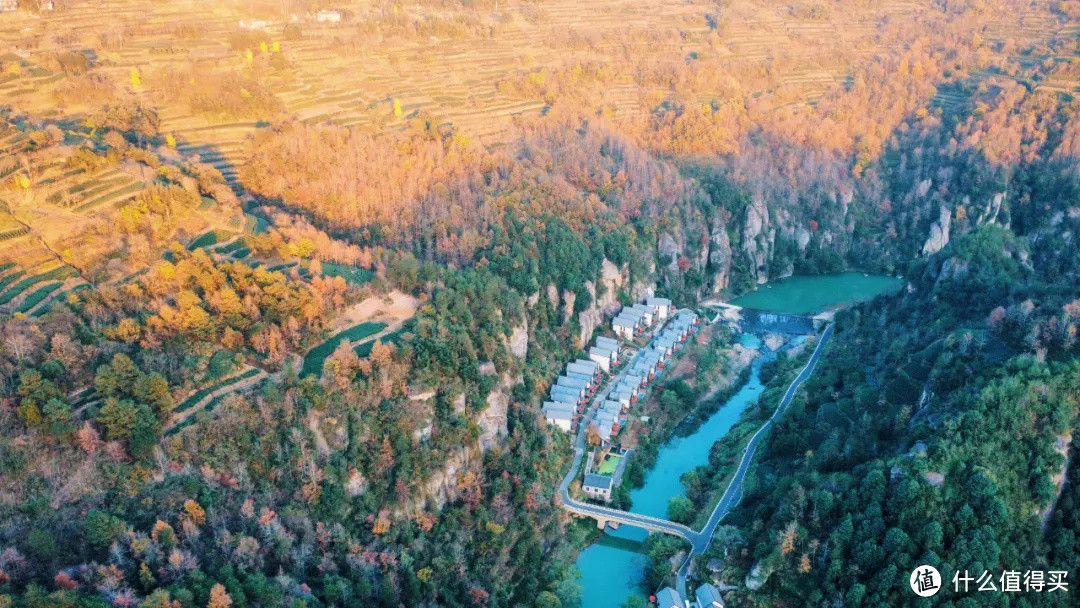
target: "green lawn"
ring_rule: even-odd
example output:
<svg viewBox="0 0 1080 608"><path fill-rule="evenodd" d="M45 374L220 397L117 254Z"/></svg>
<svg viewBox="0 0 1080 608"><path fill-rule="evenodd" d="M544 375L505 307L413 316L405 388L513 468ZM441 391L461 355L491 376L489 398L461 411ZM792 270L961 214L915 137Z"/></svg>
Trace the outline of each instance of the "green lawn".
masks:
<svg viewBox="0 0 1080 608"><path fill-rule="evenodd" d="M345 279L347 283L354 285L362 285L372 280L374 276L374 272L370 270L361 268L355 266L340 264L325 261L322 265L322 272L324 276L335 277L340 276Z"/></svg>
<svg viewBox="0 0 1080 608"><path fill-rule="evenodd" d="M612 475L615 471L622 457L609 454L599 466L597 469L597 473L601 475Z"/></svg>
<svg viewBox="0 0 1080 608"><path fill-rule="evenodd" d="M387 324L380 322L364 322L334 335L326 341L310 350L304 358L301 376L321 375L322 370L325 359L332 354L343 341L353 342L377 333L385 328Z"/></svg>

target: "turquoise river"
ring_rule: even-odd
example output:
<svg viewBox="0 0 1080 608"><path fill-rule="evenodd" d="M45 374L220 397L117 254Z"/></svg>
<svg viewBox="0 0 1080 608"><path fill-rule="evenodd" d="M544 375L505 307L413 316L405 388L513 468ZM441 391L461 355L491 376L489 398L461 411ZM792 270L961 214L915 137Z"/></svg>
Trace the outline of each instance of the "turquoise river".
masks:
<svg viewBox="0 0 1080 608"><path fill-rule="evenodd" d="M767 352L752 363L750 377L738 391L690 435L674 437L660 450L655 467L648 472L644 486L630 492L633 512L666 518L668 500L683 493L680 479L684 473L707 463L710 447L731 429L745 409L756 401L764 389L759 374L760 366L774 355ZM608 529L597 541L580 552L576 564L582 575L582 608L617 608L630 594L637 593L646 596L653 591L640 588L646 561L642 544L647 535L645 531L625 525L617 530ZM732 302L743 306L792 314L813 314L832 307L871 298L876 295L897 290L902 282L891 277L858 273L794 277L763 287ZM762 345L758 336L742 334L737 338L745 347L758 348Z"/></svg>

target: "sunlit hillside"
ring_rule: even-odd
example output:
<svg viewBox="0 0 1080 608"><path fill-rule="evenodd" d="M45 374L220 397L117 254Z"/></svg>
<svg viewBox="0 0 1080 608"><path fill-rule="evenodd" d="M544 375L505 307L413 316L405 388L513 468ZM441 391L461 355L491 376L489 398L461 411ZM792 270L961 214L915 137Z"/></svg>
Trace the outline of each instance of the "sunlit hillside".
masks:
<svg viewBox="0 0 1080 608"><path fill-rule="evenodd" d="M959 571L1080 570L1080 437L1074 433L1080 408L1080 0L449 0L329 2L309 0L0 0L0 608L624 608L706 606L920 607L912 568L933 565L946 584ZM943 588L940 605L1069 606L1074 592L987 596Z"/></svg>

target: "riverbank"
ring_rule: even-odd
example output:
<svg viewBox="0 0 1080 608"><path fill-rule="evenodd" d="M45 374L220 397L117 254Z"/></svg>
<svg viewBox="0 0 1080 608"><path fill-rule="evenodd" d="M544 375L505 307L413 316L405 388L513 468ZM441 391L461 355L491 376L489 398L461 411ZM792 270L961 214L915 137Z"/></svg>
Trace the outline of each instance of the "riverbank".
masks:
<svg viewBox="0 0 1080 608"><path fill-rule="evenodd" d="M637 487L625 486L634 513L667 519L668 502L672 497L685 495L681 480L683 473L708 462L708 446L726 433L746 407L755 400L763 387L757 378L763 361L760 355L760 342L755 336L742 336L727 345L730 356L726 358L729 385L722 390L712 392L712 398L703 400L696 396L678 419L672 417L665 425L650 428L650 433L642 443L650 443L647 455L640 446L633 456L639 467ZM592 521L575 523L575 533L584 533L588 540L596 540L579 551L576 563L586 584L583 590L583 608L609 608L620 605L630 595L648 596L641 584L646 577L650 560L665 561L690 547L684 541L661 534L649 536L644 530L630 526L599 532ZM624 484L631 483L629 466Z"/></svg>
<svg viewBox="0 0 1080 608"><path fill-rule="evenodd" d="M739 342L738 337L731 336L732 343L726 348L725 370L703 395L697 396L701 391L694 391L693 404L680 411L682 415L678 417L657 415L661 411L662 390L652 392L641 408L650 418L649 428L643 433L639 431L633 457L628 461L622 492L626 493L643 487L647 475L653 471L660 448L665 445L674 437L687 437L693 434L750 380L752 363L761 356L760 341ZM679 388L667 388L670 383L688 380L677 367L672 376L664 381L665 390L679 392ZM679 363L700 357L701 353L689 352ZM691 349L706 349L711 345L693 344ZM686 406L686 393L680 393L681 406ZM633 509L633 501L629 500L621 509Z"/></svg>
<svg viewBox="0 0 1080 608"><path fill-rule="evenodd" d="M729 486L740 459L752 437L766 423L776 410L783 392L810 358L815 342L799 337L790 344L787 349L770 362L762 372L764 388L755 405L744 410L735 424L725 435L715 442L710 451L709 468L704 475L706 487L715 488L710 495L708 502L697 510L692 526L697 529L704 525ZM780 369L766 369L774 366Z"/></svg>

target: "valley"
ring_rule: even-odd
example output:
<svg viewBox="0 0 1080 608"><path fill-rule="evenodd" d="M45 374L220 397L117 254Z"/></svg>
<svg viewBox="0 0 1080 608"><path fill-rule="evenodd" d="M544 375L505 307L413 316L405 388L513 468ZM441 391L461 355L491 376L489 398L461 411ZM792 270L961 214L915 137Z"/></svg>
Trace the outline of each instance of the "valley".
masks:
<svg viewBox="0 0 1080 608"><path fill-rule="evenodd" d="M914 566L933 565L947 584L958 571L1080 568L1075 422L1080 410L1080 164L1080 2L955 0L687 0L347 0L0 0L0 608L624 608L710 606L923 606L908 584ZM992 597L943 585L941 605L1069 606L1071 595L1030 589Z"/></svg>

